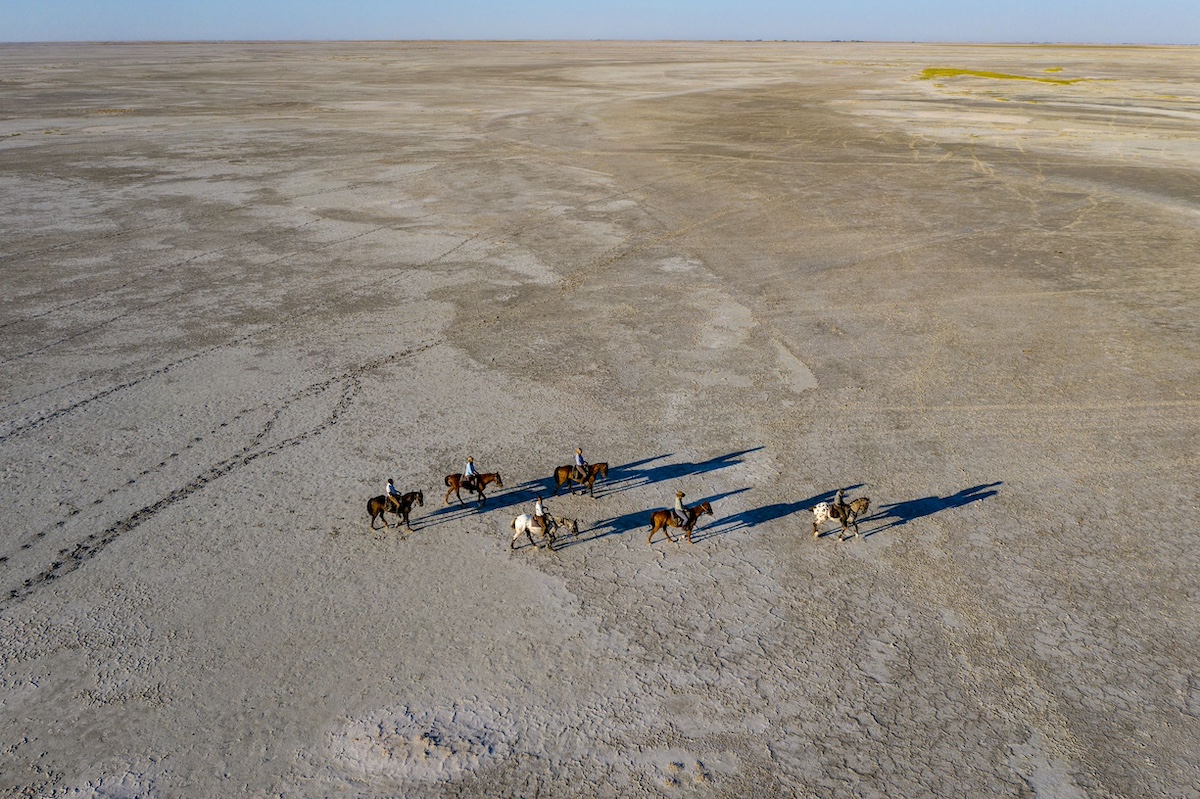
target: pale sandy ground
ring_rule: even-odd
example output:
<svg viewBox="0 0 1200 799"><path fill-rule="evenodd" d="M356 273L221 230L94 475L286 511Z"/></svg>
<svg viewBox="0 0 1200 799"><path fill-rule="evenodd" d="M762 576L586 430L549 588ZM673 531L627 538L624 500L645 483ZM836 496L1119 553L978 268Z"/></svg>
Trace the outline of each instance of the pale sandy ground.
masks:
<svg viewBox="0 0 1200 799"><path fill-rule="evenodd" d="M0 46L1 363L0 795L67 797L1193 797L1200 796L1200 618L1197 608L1197 454L1200 412L1200 57L1198 49L764 44L375 44ZM614 467L595 498L553 498L549 509L584 521L580 535L557 552L509 548L509 523L577 445ZM807 508L845 485L875 503L860 540L812 539ZM389 478L426 494L410 535L369 533L364 504ZM646 542L645 517L679 491L714 504L692 543ZM472 454L506 484L484 510L442 506L442 478ZM1074 83L955 76L918 80L926 67L981 70Z"/></svg>

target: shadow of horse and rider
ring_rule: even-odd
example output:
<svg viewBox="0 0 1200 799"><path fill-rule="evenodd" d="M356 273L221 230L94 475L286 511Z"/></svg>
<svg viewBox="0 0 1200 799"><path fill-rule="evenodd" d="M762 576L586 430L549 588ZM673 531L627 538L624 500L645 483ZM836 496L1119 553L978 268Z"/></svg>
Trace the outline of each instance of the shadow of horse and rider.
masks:
<svg viewBox="0 0 1200 799"><path fill-rule="evenodd" d="M657 463L672 457L671 452L607 468L605 476L598 476L592 489L594 498L599 499L631 490L664 482L704 474L741 463L746 455L761 450L762 446L733 452L702 461L693 462ZM570 488L572 493L581 489L586 494L589 487L575 481L558 486L558 468L548 477L529 480L509 488L487 493L484 503L464 488L465 500L459 498L453 489L447 494L452 504L440 508L413 522L420 528L431 527L488 511L508 509L530 505L539 495L546 499L554 497L556 488ZM636 526L647 526L646 511L641 511L642 520ZM502 475L498 475L500 486L504 485Z"/></svg>
<svg viewBox="0 0 1200 799"><path fill-rule="evenodd" d="M673 455L666 453L606 468L591 487L597 500L632 490L710 473L743 463L746 456L764 449L760 446L735 451L701 461L665 462ZM556 488L568 487L587 493L590 486L563 482L557 471L545 478L532 479L505 489L501 477L494 482L500 487L482 502L469 493L469 501L452 502L413 522L420 529L437 526L488 511L527 507L540 495L545 499L553 497ZM945 496L934 495L877 506L878 511L857 520L862 525L876 524L862 534L864 538L946 510L954 509L995 496L1002 481L969 487ZM793 516L799 512L808 513L821 502L833 502L837 492L835 488L796 501L775 503L748 509L723 517L717 513L714 521L696 526L690 540L698 542L749 529ZM598 520L580 533L560 542L559 549L648 528L654 507ZM698 507L705 503L712 505L751 490L745 487L698 497L688 497L688 507ZM842 487L847 493L862 488L862 483Z"/></svg>

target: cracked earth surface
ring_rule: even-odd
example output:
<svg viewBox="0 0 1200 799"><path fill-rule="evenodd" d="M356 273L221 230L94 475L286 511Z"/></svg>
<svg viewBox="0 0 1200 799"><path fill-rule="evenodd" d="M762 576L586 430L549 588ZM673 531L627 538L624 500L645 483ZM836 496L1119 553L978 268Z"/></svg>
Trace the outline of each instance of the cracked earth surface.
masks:
<svg viewBox="0 0 1200 799"><path fill-rule="evenodd" d="M1200 797L1200 616L1196 609L1200 343L1200 52L1195 49L827 44L373 43L369 44L0 45L0 264L0 487L0 796L399 796ZM594 494L548 497L549 511L581 522L554 552L511 541L510 525L578 446L611 469ZM369 530L364 504L388 479L425 495L411 532ZM713 505L689 543L645 540L649 511L670 505L676 490ZM808 509L840 489L872 499L858 538L840 542L832 523L814 540ZM443 503L444 479L470 456L504 479L484 505Z"/></svg>

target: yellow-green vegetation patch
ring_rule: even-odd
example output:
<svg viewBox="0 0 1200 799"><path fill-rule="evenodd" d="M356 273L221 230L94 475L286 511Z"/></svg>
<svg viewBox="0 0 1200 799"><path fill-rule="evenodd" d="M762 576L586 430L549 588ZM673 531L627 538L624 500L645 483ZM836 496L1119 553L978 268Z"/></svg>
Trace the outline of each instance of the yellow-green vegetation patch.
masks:
<svg viewBox="0 0 1200 799"><path fill-rule="evenodd" d="M1002 80L1020 80L1062 85L1070 85L1080 82L1085 79L1063 79L1023 76L996 72L950 68L927 68L920 74L920 79L927 80L938 78L950 78L963 76Z"/></svg>
<svg viewBox="0 0 1200 799"><path fill-rule="evenodd" d="M1048 68L1043 70L1043 72L1050 73L1057 73L1062 71L1064 69L1061 67L1054 67Z"/></svg>

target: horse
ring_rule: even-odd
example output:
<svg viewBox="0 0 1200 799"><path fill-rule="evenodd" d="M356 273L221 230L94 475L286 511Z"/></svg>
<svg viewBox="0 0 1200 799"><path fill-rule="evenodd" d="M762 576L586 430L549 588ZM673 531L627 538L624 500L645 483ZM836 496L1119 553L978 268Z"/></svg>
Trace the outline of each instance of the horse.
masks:
<svg viewBox="0 0 1200 799"><path fill-rule="evenodd" d="M465 488L478 494L481 508L486 502L483 488L495 481L497 488L504 488L500 473L481 473L477 475L473 483L465 482L461 473L455 473L445 477L445 484L449 487L445 497L445 504L449 504L450 493L456 494L460 503L465 505L459 492L460 488Z"/></svg>
<svg viewBox="0 0 1200 799"><path fill-rule="evenodd" d="M671 543L676 542L669 534L668 527L680 527L673 510L664 509L655 511L651 515L651 528L647 543L650 544L655 533L661 528ZM713 515L712 509L708 500L691 507L684 507L687 514L687 520L682 526L686 534L687 542L692 544L692 531L700 515Z"/></svg>
<svg viewBox="0 0 1200 799"><path fill-rule="evenodd" d="M556 539L555 530L561 528L572 534L578 534L578 520L554 516L546 514L547 526L545 530L540 526L536 524L532 515L526 513L515 518L510 526L515 531L510 545L511 550L516 548L516 540L521 534L525 534L533 546L537 546L532 535L532 530L541 530L549 549L553 552Z"/></svg>
<svg viewBox="0 0 1200 799"><path fill-rule="evenodd" d="M368 500L367 510L371 518L371 527L372 531L382 529L375 526L376 519L382 519L386 529L391 527L383 516L386 511L400 516L405 527L411 532L413 531L409 523L409 515L415 502L418 506L423 506L423 491L405 493L399 500L387 495L379 495Z"/></svg>
<svg viewBox="0 0 1200 799"><path fill-rule="evenodd" d="M574 475L576 467L572 465L563 465L556 468L554 473L555 487L554 496L557 496L563 484L567 484L569 491L573 495L573 484L586 485L590 496L594 497L594 483L597 476L608 478L608 463L604 462L587 465L587 477L582 481L576 479Z"/></svg>
<svg viewBox="0 0 1200 799"><path fill-rule="evenodd" d="M837 520L842 524L839 533L839 542L845 538L850 526L853 526L855 537L862 538L856 519L866 513L869 508L870 502L869 497L860 497L847 504L821 502L812 509L814 515L813 528L813 536L815 540L819 535L819 525L830 520Z"/></svg>

